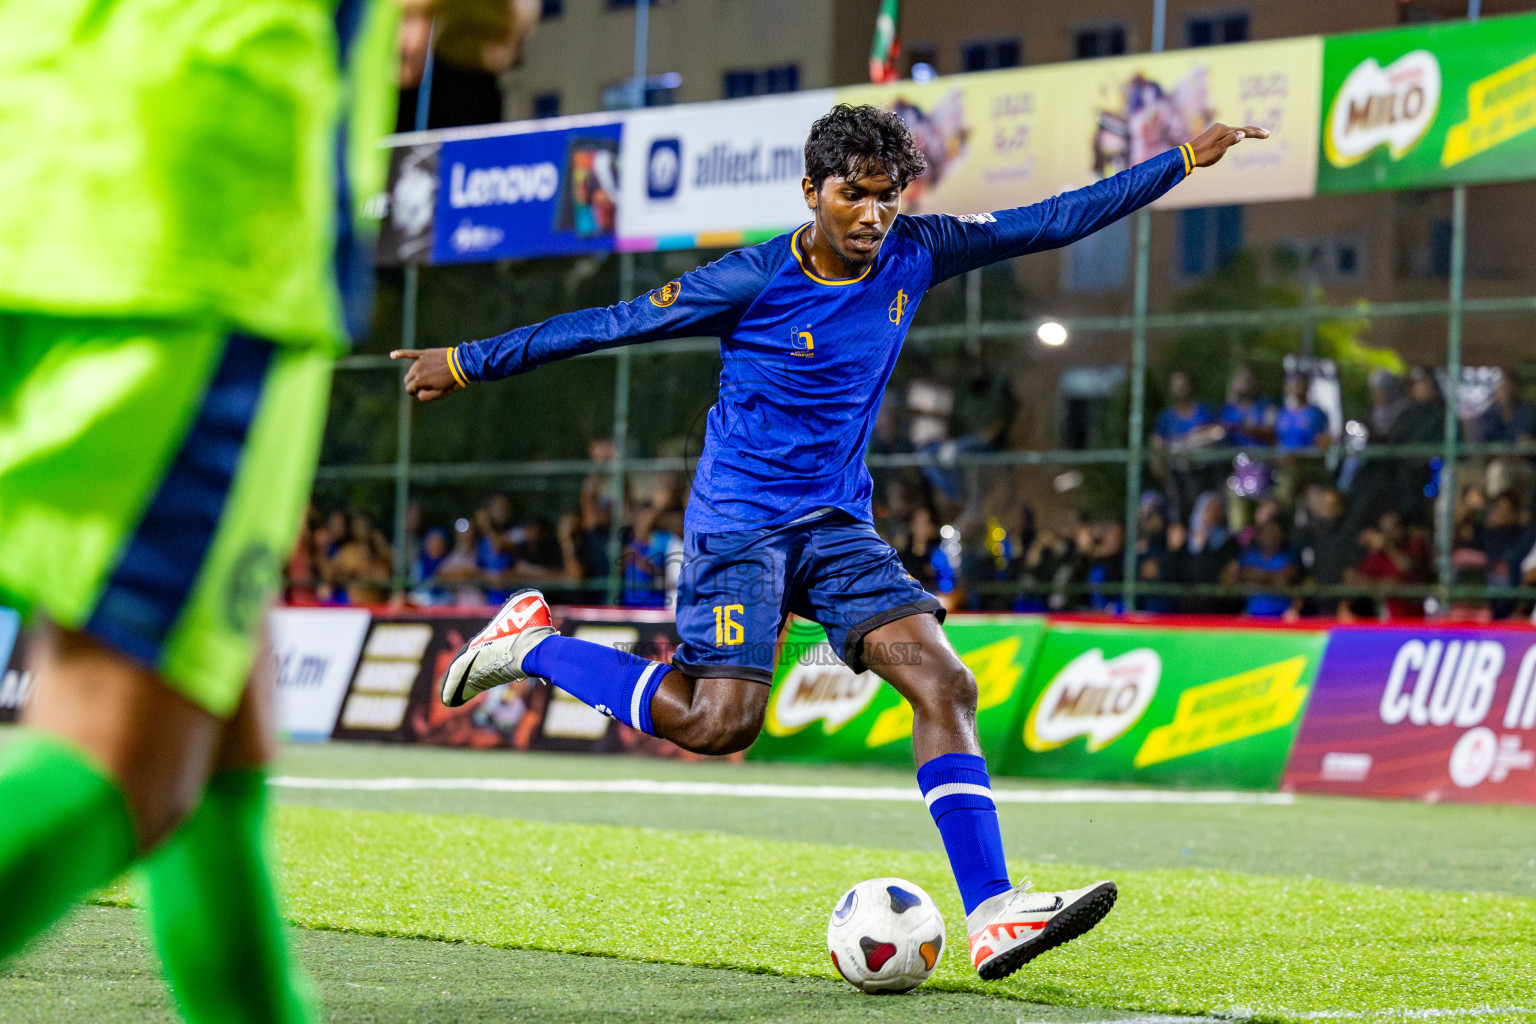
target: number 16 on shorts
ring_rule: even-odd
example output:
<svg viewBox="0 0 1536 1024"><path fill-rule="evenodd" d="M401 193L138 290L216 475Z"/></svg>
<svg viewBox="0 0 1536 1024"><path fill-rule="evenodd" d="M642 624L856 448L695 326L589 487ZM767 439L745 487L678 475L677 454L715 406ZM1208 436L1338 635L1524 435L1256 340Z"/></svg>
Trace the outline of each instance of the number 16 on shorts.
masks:
<svg viewBox="0 0 1536 1024"><path fill-rule="evenodd" d="M715 625L715 646L741 645L744 641L744 630L741 622L736 616L744 613L744 606L739 604L713 606Z"/></svg>

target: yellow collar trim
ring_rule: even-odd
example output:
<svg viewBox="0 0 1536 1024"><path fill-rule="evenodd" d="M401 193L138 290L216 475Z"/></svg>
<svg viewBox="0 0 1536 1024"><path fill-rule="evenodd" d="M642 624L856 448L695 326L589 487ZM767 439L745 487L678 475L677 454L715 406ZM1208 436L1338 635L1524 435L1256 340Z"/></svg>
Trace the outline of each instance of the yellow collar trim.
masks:
<svg viewBox="0 0 1536 1024"><path fill-rule="evenodd" d="M834 286L844 286L857 283L867 277L874 266L873 261L858 278L835 280L820 277L813 273L806 263L799 250L798 243L798 238L808 225L802 225L792 236L790 244L797 263L804 274L815 282L825 285Z"/></svg>

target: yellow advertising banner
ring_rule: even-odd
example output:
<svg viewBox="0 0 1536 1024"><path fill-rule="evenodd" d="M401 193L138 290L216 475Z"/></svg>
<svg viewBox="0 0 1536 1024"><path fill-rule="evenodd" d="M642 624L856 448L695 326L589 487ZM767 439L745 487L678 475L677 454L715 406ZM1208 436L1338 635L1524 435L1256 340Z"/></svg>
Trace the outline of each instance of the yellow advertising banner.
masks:
<svg viewBox="0 0 1536 1024"><path fill-rule="evenodd" d="M1316 175L1323 40L1319 36L1216 48L1206 48L947 77L927 82L838 89L839 102L876 104L897 110L913 129L928 158L930 171L907 192L906 212L978 213L1036 202L1062 191L1082 187L1178 146L1214 121L1262 126L1272 132L1270 140L1234 149L1217 167L1201 170L1158 202L1162 207L1188 207L1302 198L1313 195Z"/></svg>

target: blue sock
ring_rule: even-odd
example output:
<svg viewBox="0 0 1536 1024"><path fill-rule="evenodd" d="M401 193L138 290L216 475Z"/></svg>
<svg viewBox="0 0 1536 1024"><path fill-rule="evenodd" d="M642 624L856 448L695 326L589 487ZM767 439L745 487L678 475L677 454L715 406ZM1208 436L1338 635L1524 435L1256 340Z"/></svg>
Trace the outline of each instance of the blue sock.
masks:
<svg viewBox="0 0 1536 1024"><path fill-rule="evenodd" d="M601 712L645 733L655 735L650 714L651 701L669 666L604 645L569 637L553 635L539 642L523 659L523 670L530 675L543 677Z"/></svg>
<svg viewBox="0 0 1536 1024"><path fill-rule="evenodd" d="M918 782L942 838L967 914L987 899L1012 888L1005 863L999 824L984 758L973 754L947 753L934 758L917 769Z"/></svg>

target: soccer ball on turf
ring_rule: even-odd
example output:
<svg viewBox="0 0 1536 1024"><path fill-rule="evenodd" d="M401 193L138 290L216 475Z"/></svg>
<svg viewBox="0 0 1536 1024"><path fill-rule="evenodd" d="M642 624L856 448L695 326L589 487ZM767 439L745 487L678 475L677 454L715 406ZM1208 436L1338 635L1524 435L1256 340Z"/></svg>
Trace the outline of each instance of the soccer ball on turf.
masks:
<svg viewBox="0 0 1536 1024"><path fill-rule="evenodd" d="M936 966L944 944L945 926L938 908L923 889L904 879L888 877L861 881L840 898L828 924L828 946L834 964L845 979L865 993L899 993L913 989L926 981Z"/></svg>

